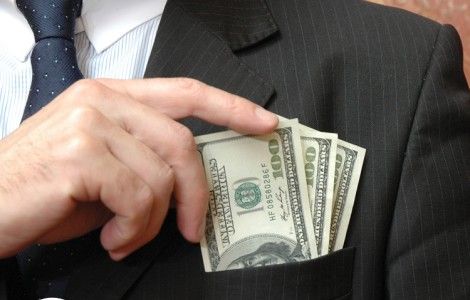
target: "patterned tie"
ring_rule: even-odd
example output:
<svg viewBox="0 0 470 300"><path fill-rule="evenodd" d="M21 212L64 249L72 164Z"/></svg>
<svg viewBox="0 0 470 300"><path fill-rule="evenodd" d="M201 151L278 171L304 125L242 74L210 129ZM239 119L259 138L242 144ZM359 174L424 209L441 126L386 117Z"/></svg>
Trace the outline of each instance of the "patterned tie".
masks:
<svg viewBox="0 0 470 300"><path fill-rule="evenodd" d="M32 28L36 43L31 56L31 62L33 74L31 86L23 116L24 121L46 105L62 92L75 82L83 77L78 68L74 39L75 19L80 15L82 0L17 0L17 5ZM25 288L25 294L21 296L26 299L28 293L32 300L41 297L61 297L65 289L68 276L76 263L86 255L87 244L91 239L78 239L54 245L35 245L20 253L17 257L23 283Z"/></svg>
<svg viewBox="0 0 470 300"><path fill-rule="evenodd" d="M24 120L42 108L72 84L83 77L78 68L74 43L74 39L75 19L80 15L82 0L53 0L49 1L33 0L17 0L17 5L19 9L23 14L32 28L36 43L31 56L31 62L33 74L31 86L23 117Z"/></svg>

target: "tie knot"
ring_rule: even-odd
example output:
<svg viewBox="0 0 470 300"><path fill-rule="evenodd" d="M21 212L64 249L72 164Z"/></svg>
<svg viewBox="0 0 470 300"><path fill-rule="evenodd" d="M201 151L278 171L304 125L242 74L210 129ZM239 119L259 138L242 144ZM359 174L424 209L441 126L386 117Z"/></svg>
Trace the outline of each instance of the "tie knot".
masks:
<svg viewBox="0 0 470 300"><path fill-rule="evenodd" d="M55 37L68 39L72 41L74 36L75 24L75 20L80 14L82 4L82 0L16 0L18 9L22 12L32 29L37 42L45 38Z"/></svg>

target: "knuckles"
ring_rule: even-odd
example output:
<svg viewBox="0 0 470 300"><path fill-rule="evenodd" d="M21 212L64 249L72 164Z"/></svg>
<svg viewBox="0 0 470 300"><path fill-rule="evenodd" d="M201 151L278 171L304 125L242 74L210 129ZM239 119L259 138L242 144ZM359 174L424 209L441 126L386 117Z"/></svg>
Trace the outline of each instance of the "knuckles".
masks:
<svg viewBox="0 0 470 300"><path fill-rule="evenodd" d="M76 128L100 128L104 123L106 119L97 109L93 107L86 104L77 104L72 108L71 108L66 120L71 127Z"/></svg>
<svg viewBox="0 0 470 300"><path fill-rule="evenodd" d="M77 158L82 157L90 157L90 155L95 155L102 154L105 141L95 134L99 130L109 130L110 127L106 118L98 111L92 107L84 105L78 105L71 110L67 116L66 123L67 125L64 129L63 135L64 139L63 144L65 146L64 155Z"/></svg>
<svg viewBox="0 0 470 300"><path fill-rule="evenodd" d="M171 166L165 163L163 164L159 164L157 168L153 168L153 170L148 174L146 176L147 181L150 187L154 192L155 201L166 201L169 196L173 190L175 183L175 172Z"/></svg>
<svg viewBox="0 0 470 300"><path fill-rule="evenodd" d="M97 103L106 99L109 98L109 91L105 86L96 80L86 79L82 79L71 86L67 91L63 93L63 102L65 102L62 108L63 111L67 111L66 119L65 121L70 125L79 128L83 128L88 126L92 128L101 128L96 126L102 125L105 118L99 110Z"/></svg>
<svg viewBox="0 0 470 300"><path fill-rule="evenodd" d="M70 135L69 135L64 144L63 154L68 157L73 158L73 161L82 161L86 157L92 157L99 154L103 151L103 145L99 142L92 136L86 132L76 130Z"/></svg>
<svg viewBox="0 0 470 300"><path fill-rule="evenodd" d="M204 83L195 79L184 77L174 78L175 81L177 90L184 94L185 95L191 98L200 99L202 95L203 96L206 86Z"/></svg>
<svg viewBox="0 0 470 300"><path fill-rule="evenodd" d="M200 88L203 83L195 79L187 77L177 77L175 78L174 79L175 83L177 84L179 88L187 90L191 90Z"/></svg>
<svg viewBox="0 0 470 300"><path fill-rule="evenodd" d="M224 108L224 110L235 113L236 112L240 110L241 106L240 107L240 102L241 98L235 95L226 93L228 94L226 94L223 95L220 100L222 101Z"/></svg>
<svg viewBox="0 0 470 300"><path fill-rule="evenodd" d="M151 188L146 185L143 185L135 195L132 205L133 214L137 221L143 216L147 214L152 208L154 204L155 198L154 192L153 192Z"/></svg>
<svg viewBox="0 0 470 300"><path fill-rule="evenodd" d="M175 175L174 171L169 165L165 164L165 165L160 166L159 171L158 178L160 185L162 185L165 189L169 191L173 190L173 187L175 183Z"/></svg>
<svg viewBox="0 0 470 300"><path fill-rule="evenodd" d="M100 94L105 90L105 86L103 84L96 80L90 79L81 79L75 83L67 90L71 95L75 95L78 96L79 101L80 100L88 98L93 98L95 97L92 97ZM75 101L78 99L74 99ZM88 96L93 96L91 97Z"/></svg>
<svg viewBox="0 0 470 300"><path fill-rule="evenodd" d="M196 146L193 135L190 129L181 124L177 122L172 122L170 136L174 137L173 138L173 143L175 144L175 148L172 149L172 151L180 151L184 153L196 151Z"/></svg>

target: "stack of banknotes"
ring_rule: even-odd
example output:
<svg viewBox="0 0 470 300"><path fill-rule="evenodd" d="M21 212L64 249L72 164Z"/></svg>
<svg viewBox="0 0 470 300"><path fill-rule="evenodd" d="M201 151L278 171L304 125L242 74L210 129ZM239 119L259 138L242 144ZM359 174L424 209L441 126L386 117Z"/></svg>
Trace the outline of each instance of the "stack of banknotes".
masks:
<svg viewBox="0 0 470 300"><path fill-rule="evenodd" d="M244 135L231 131L217 133L196 137L196 143L203 163L210 192L209 204L206 221L205 235L201 242L201 251L206 272L253 267L309 260L342 248L344 243L351 215L365 154L365 149L338 139L337 134L321 132L299 124L297 120L287 120L282 117L278 128L272 133L260 136Z"/></svg>

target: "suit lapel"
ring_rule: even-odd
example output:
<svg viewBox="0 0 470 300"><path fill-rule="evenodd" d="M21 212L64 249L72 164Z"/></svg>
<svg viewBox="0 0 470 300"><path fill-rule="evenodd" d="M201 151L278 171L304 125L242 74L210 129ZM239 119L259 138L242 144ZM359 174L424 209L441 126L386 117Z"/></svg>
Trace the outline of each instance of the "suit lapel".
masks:
<svg viewBox="0 0 470 300"><path fill-rule="evenodd" d="M264 6L257 9L245 9L249 14L243 14L238 18L232 15L253 2L252 0L238 1L230 7L222 5L227 1L175 0L167 3L159 29L154 47L150 57L145 77L190 77L246 98L262 106L268 102L274 91L271 85L241 61L232 51L239 51L247 47L252 47L276 32L277 28L269 13ZM194 119L181 121L192 130L195 136L217 130L217 127ZM263 16L260 20L252 17L251 13ZM252 18L260 22L251 23ZM238 9L233 5L239 5Z"/></svg>
<svg viewBox="0 0 470 300"><path fill-rule="evenodd" d="M253 8L252 0L237 1L228 8L221 5L226 1L190 0L169 0L165 8L145 75L146 78L161 77L190 77L247 98L263 107L274 93L274 88L241 61L233 52L248 47L252 47L278 30L265 6L261 5L253 9L243 9L247 4ZM87 263L72 276L67 288L66 299L121 299L135 282L152 263L171 238L177 233L174 224L174 213L170 213L166 224L156 239L124 261L117 263L110 260L106 252L97 247L95 256L88 259ZM197 135L216 130L215 126L194 119L182 120ZM247 26L254 17L248 13L237 18L233 13L241 10L255 13L263 17L252 24Z"/></svg>

